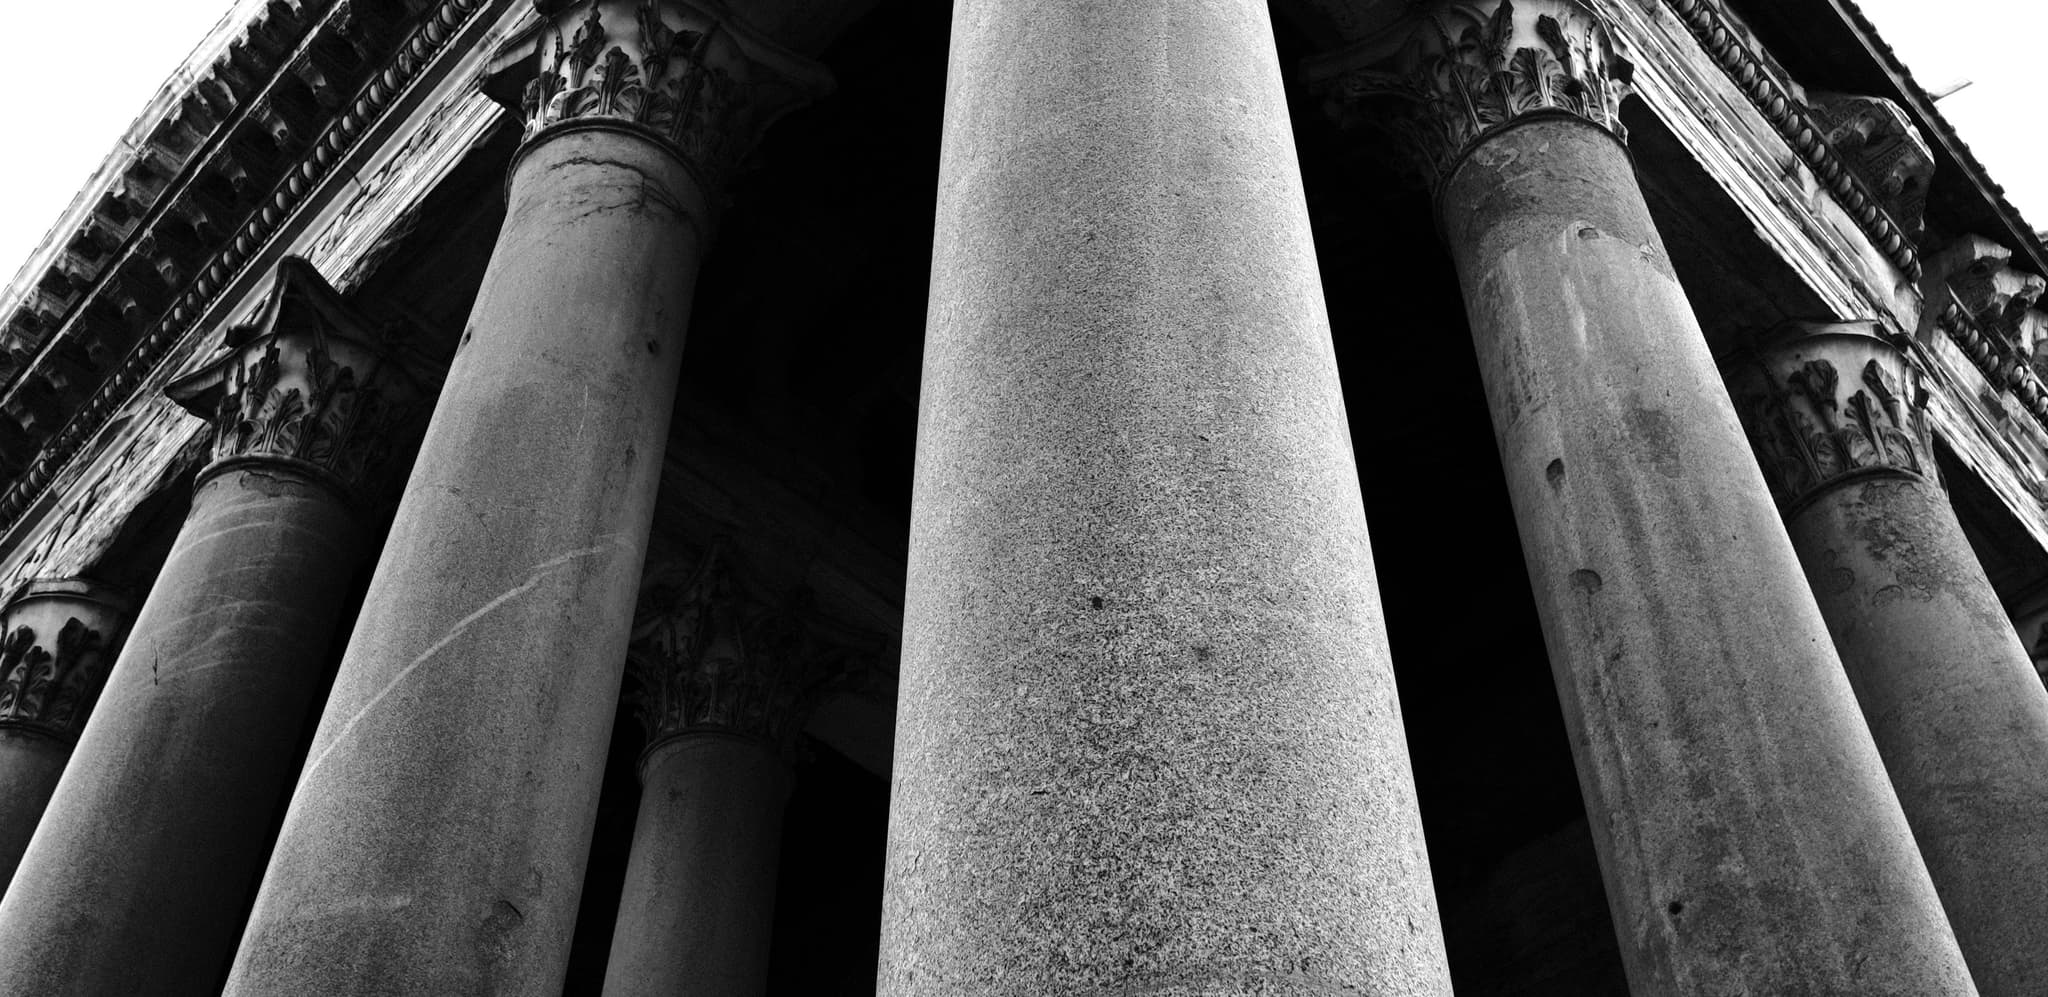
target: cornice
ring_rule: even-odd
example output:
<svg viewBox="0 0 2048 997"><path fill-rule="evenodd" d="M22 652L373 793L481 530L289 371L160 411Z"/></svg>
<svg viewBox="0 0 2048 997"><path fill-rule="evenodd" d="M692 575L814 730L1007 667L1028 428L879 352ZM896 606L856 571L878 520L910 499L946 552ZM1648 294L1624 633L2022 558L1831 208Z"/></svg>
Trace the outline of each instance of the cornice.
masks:
<svg viewBox="0 0 2048 997"><path fill-rule="evenodd" d="M1861 180L1847 162L1826 140L1825 131L1801 99L1790 92L1760 57L1749 48L1743 35L1730 27L1717 0L1664 0L1719 66L1736 83L1760 113L1777 130L1863 230L1899 269L1916 281L1921 272L1918 254L1905 230L1886 214L1879 199Z"/></svg>
<svg viewBox="0 0 2048 997"><path fill-rule="evenodd" d="M271 39L277 58L256 61L252 42L227 56L243 88L205 140L193 140L184 164L147 204L136 204L133 225L91 281L50 283L72 292L60 298L41 297L23 306L42 309L32 321L44 336L32 361L18 370L0 397L0 454L17 455L12 482L0 498L0 533L35 506L67 463L137 392L224 292L238 281L269 243L473 18L500 0L438 0L411 18L403 0L360 0L292 5L279 1L264 7L264 19L294 14L306 25L292 45L281 45L260 17L248 35ZM37 454L24 468L18 455Z"/></svg>
<svg viewBox="0 0 2048 997"><path fill-rule="evenodd" d="M1663 0L1715 62L1796 153L1878 249L1912 281L1919 282L1924 273L1921 255L1902 226L1884 210L1881 198L1868 187L1831 143L1807 106L1750 47L1742 33L1732 28L1719 0ZM2038 375L2007 346L1988 334L1943 289L1924 306L1934 311L1934 325L1953 341L1993 385L2009 389L2039 424L2048 429L2048 392ZM1844 4L1866 34L1875 39L1875 30L1852 5ZM1969 157L1965 165L1982 176L1982 166ZM1951 140L1954 132L1943 122L1940 126ZM2006 213L2018 218L2007 203Z"/></svg>
<svg viewBox="0 0 2048 997"><path fill-rule="evenodd" d="M1935 100L1921 85L1854 0L1833 0L1834 5L1861 38L1866 49L1881 62L1924 127L1932 131L1938 144L1954 158L1980 194L1989 202L2010 236L2027 255L2038 273L2048 274L2048 247L2005 195L2003 187L1991 179L1988 171L1960 135L1941 113Z"/></svg>

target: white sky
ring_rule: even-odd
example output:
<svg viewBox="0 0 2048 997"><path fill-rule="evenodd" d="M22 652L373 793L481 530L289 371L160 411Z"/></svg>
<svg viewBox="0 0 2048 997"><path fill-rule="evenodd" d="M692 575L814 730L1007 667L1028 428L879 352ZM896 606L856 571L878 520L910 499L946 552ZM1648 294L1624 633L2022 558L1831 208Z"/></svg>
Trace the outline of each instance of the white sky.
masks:
<svg viewBox="0 0 2048 997"><path fill-rule="evenodd" d="M1967 79L1972 85L1938 102L1941 110L2031 226L2048 229L2048 142L2037 118L2033 93L2040 85L2039 40L2048 34L2048 2L2030 0L1856 0L1923 87L1935 94Z"/></svg>
<svg viewBox="0 0 2048 997"><path fill-rule="evenodd" d="M24 92L0 104L0 192L0 284L16 271L153 93L231 5L231 0L94 0L88 17L99 26L84 52L73 44L16 44L10 52L11 77ZM2032 224L2048 228L2048 144L2032 113L2040 38L2048 37L2048 3L2033 0L1859 0L1923 85L1935 92L1967 78L1975 84L1941 102L1941 108ZM77 6L12 0L8 35L19 40L79 38Z"/></svg>
<svg viewBox="0 0 2048 997"><path fill-rule="evenodd" d="M10 37L16 38L8 60L16 67L16 97L0 103L0 235L0 285L13 276L155 92L232 5L232 0L98 0L88 5L7 0Z"/></svg>

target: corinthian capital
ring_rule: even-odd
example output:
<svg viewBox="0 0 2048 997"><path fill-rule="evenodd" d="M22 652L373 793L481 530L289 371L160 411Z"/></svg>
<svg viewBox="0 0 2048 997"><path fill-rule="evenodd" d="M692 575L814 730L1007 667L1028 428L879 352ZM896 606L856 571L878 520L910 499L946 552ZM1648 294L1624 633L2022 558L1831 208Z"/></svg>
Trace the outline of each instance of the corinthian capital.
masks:
<svg viewBox="0 0 2048 997"><path fill-rule="evenodd" d="M1535 115L1573 114L1625 140L1618 110L1632 75L1632 65L1615 53L1605 25L1584 3L1573 0L1424 0L1405 18L1384 33L1312 61L1306 69L1313 86L1325 94L1330 110L1342 121L1375 120L1397 136L1432 185L1444 181L1463 157L1492 133Z"/></svg>
<svg viewBox="0 0 2048 997"><path fill-rule="evenodd" d="M715 551L691 565L669 564L649 566L628 659L628 672L649 745L689 733L720 732L758 738L787 753L802 725L804 706L813 690L812 656L793 607L767 605L743 594Z"/></svg>
<svg viewBox="0 0 2048 997"><path fill-rule="evenodd" d="M425 393L419 381L369 329L366 322L302 259L288 257L279 263L269 293L256 322L229 331L226 350L207 365L166 385L167 396L214 425L213 463L206 474L236 463L258 461L287 465L334 484L352 495L368 490L387 465L396 438L421 410Z"/></svg>
<svg viewBox="0 0 2048 997"><path fill-rule="evenodd" d="M1926 415L1928 394L1900 351L1874 334L1872 322L1800 324L1747 359L1735 362L1727 372L1730 391L1775 498L1789 515L1840 482L1877 475L1936 479Z"/></svg>
<svg viewBox="0 0 2048 997"><path fill-rule="evenodd" d="M0 729L26 731L66 741L75 741L101 692L127 626L129 606L126 600L97 585L77 580L49 580L34 582L0 614Z"/></svg>
<svg viewBox="0 0 2048 997"><path fill-rule="evenodd" d="M550 128L571 123L597 123L629 128L669 148L707 179L725 174L749 150L760 133L777 118L830 89L830 78L821 67L756 35L712 6L673 0L535 0L543 22L536 41L536 75L526 84L520 103L528 142Z"/></svg>

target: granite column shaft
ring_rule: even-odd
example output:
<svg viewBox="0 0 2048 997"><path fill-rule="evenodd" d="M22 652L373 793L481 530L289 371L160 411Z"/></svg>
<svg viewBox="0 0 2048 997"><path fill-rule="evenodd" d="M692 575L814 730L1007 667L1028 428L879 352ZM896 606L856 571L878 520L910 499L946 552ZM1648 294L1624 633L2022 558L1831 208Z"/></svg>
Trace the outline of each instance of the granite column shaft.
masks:
<svg viewBox="0 0 2048 997"><path fill-rule="evenodd" d="M1448 994L1443 948L1387 649L1353 452L1266 4L1250 0L1205 3L963 0L956 3L916 466L879 990L883 996L1138 993L1161 995Z"/></svg>
<svg viewBox="0 0 2048 997"><path fill-rule="evenodd" d="M799 723L801 629L787 613L746 597L716 550L681 571L675 561L650 569L627 668L649 746L641 758L641 802L605 980L604 997L758 997L766 989L784 808L791 790L790 756Z"/></svg>
<svg viewBox="0 0 2048 997"><path fill-rule="evenodd" d="M751 737L707 732L674 736L654 746L641 763L642 798L606 975L604 997L759 997L765 991L772 934L783 815L791 784L789 766L772 745Z"/></svg>
<svg viewBox="0 0 2048 997"><path fill-rule="evenodd" d="M666 432L701 235L689 224L702 199L681 165L652 143L611 131L581 130L554 134L529 150L513 176L507 223L341 665L244 941L229 993L540 994L560 987Z"/></svg>
<svg viewBox="0 0 2048 997"><path fill-rule="evenodd" d="M171 386L171 396L215 421L215 462L199 476L190 511L142 609L40 831L0 909L0 939L27 957L0 962L0 992L66 995L215 993L221 984L266 858L269 838L296 774L301 740L328 675L329 655L357 570L368 557L358 486L395 443L415 394L410 376L361 343L369 336L308 264L287 259L250 341Z"/></svg>
<svg viewBox="0 0 2048 997"><path fill-rule="evenodd" d="M198 994L219 986L266 856L267 840L296 773L298 742L326 676L326 656L365 537L355 515L328 486L277 469L241 468L211 477L198 487L185 525L144 607L39 834L0 906L0 938L26 957L0 961L0 992L69 995L128 993Z"/></svg>
<svg viewBox="0 0 2048 997"><path fill-rule="evenodd" d="M1443 220L1462 283L1518 525L1632 987L1643 996L1731 992L1962 996L1975 992L1807 584L1638 188L1626 152L1613 135L1575 116L1536 116L1490 136L1471 149L1442 192Z"/></svg>
<svg viewBox="0 0 2048 997"><path fill-rule="evenodd" d="M283 993L548 995L560 993L676 389L686 321L711 219L708 179L752 132L732 109L757 107L746 38L686 4L609 2L549 5L537 73L522 102L530 130L510 178L507 217L316 735L226 990L237 997Z"/></svg>
<svg viewBox="0 0 2048 997"><path fill-rule="evenodd" d="M1916 380L1899 351L1858 325L1811 327L1730 370L1730 382L1848 675L1980 991L1987 997L2022 997L2048 990L2048 854L2048 695L1939 485Z"/></svg>

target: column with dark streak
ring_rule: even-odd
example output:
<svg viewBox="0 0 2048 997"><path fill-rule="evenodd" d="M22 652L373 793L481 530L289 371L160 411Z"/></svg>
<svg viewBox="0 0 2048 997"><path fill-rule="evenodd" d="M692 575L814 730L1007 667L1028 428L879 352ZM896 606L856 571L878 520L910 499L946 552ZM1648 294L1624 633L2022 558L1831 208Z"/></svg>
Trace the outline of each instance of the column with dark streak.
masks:
<svg viewBox="0 0 2048 997"><path fill-rule="evenodd" d="M1854 994L1864 997L1969 995L1975 991L1804 576L1636 182L1617 115L1628 73L1596 17L1576 0L1424 4L1398 30L1312 68L1342 97L1386 96L1377 109L1403 127L1437 187L1441 223L1460 276L1517 522L1632 988L1641 997L1707 994Z"/></svg>
<svg viewBox="0 0 2048 997"><path fill-rule="evenodd" d="M2028 997L2048 992L2048 854L2048 695L1939 485L1925 420L1926 398L1903 354L1864 324L1801 326L1728 370L1729 383L1871 730L1979 989L1987 997Z"/></svg>
<svg viewBox="0 0 2048 997"><path fill-rule="evenodd" d="M1449 980L1387 649L1358 476L1265 0L956 2L916 467L879 988L884 997L1135 994L1214 997L1449 994Z"/></svg>
<svg viewBox="0 0 2048 997"><path fill-rule="evenodd" d="M354 575L370 554L360 515L362 499L423 400L419 386L305 262L287 259L256 327L235 330L225 355L168 387L173 398L215 423L215 460L200 475L189 513L35 839L0 907L0 943L25 957L0 961L0 994L200 993L219 986L266 858L269 831L291 787L306 718L327 679L328 656Z"/></svg>
<svg viewBox="0 0 2048 997"><path fill-rule="evenodd" d="M718 177L767 120L821 86L818 69L685 2L543 3L536 78L524 91L529 132L511 174L506 221L337 677L235 963L228 994L549 995L560 993L676 387L694 280L709 237Z"/></svg>
<svg viewBox="0 0 2048 997"><path fill-rule="evenodd" d="M131 605L126 596L80 579L52 579L31 583L0 616L0 889L10 881L42 817L98 697L127 628Z"/></svg>

